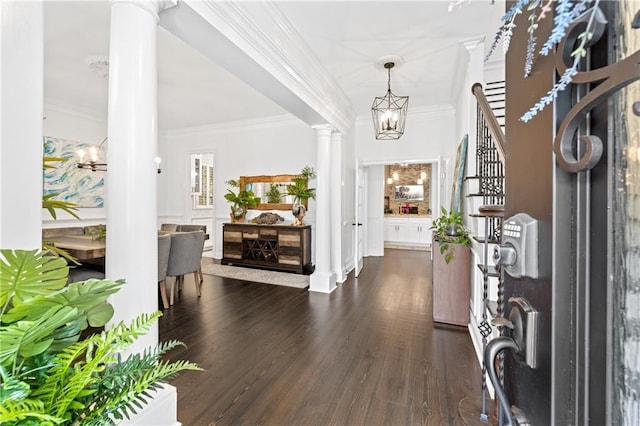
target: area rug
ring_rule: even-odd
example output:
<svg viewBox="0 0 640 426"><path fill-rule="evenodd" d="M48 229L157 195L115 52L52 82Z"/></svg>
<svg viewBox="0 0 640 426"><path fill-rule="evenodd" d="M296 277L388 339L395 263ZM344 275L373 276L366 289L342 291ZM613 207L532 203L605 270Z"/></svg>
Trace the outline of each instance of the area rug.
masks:
<svg viewBox="0 0 640 426"><path fill-rule="evenodd" d="M305 288L309 286L309 276L300 274L281 272L250 268L216 264L207 264L202 266L202 270L203 274L218 276L247 281L263 283L277 285L300 288Z"/></svg>

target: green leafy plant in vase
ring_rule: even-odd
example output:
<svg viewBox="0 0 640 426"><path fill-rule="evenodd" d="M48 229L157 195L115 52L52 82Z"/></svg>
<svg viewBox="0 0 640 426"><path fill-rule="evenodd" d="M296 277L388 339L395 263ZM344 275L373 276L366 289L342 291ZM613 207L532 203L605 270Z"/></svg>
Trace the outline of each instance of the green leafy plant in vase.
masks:
<svg viewBox="0 0 640 426"><path fill-rule="evenodd" d="M305 166L302 170L298 177L294 178L292 184L287 185L287 194L294 197L294 201L292 209L292 213L294 216L294 226L304 226L303 218L306 212L306 204L309 199L315 199L315 188L308 188L308 181L316 178L316 172L311 166Z"/></svg>
<svg viewBox="0 0 640 426"><path fill-rule="evenodd" d="M430 228L433 232L433 239L438 242L440 249L440 253L444 255L445 262L448 263L455 257L455 244L461 244L469 247L471 243L469 231L465 228L462 217L462 213L457 211L448 211L442 206L440 216L435 220Z"/></svg>
<svg viewBox="0 0 640 426"><path fill-rule="evenodd" d="M197 365L187 361L168 362L160 359L161 355L182 343L174 340L162 343L155 348L122 359L120 353L128 348L139 337L146 333L162 313L141 314L129 324L120 323L103 332L90 335L80 341L81 332L89 327L102 327L113 317L114 309L106 300L124 285L124 280L95 279L67 284L69 269L65 260L37 250L30 251L1 249L0 254L0 380L0 425L115 425L116 421L128 417L150 399L150 392L160 388L162 382L173 377L183 370L201 370Z"/></svg>
<svg viewBox="0 0 640 426"><path fill-rule="evenodd" d="M92 240L97 241L102 241L106 240L106 225L102 224L101 224L93 226L87 228L90 228L86 231L87 235L91 235Z"/></svg>
<svg viewBox="0 0 640 426"><path fill-rule="evenodd" d="M256 208L260 202L260 197L256 197L252 190L240 189L240 183L236 180L228 180L226 183L230 186L238 189L237 193L230 188L224 197L227 201L231 203L230 212L231 221L240 223L244 222L248 210L252 208Z"/></svg>

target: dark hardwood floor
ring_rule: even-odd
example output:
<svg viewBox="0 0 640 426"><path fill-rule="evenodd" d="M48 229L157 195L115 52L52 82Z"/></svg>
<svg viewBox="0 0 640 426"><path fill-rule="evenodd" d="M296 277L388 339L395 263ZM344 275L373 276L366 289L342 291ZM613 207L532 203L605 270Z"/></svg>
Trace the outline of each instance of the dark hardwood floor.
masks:
<svg viewBox="0 0 640 426"><path fill-rule="evenodd" d="M171 382L178 389L178 419L185 425L444 425L462 424L458 414L459 400L480 395L481 374L467 329L462 327L434 325L432 317L430 252L387 249L384 257L367 257L360 278L354 279L353 274L330 295L313 293L304 290L235 280L205 275L201 298L197 298L191 276L187 277L182 294L160 320L160 340L180 339L189 347L171 351L170 359L188 359L197 363L207 371L183 373Z"/></svg>

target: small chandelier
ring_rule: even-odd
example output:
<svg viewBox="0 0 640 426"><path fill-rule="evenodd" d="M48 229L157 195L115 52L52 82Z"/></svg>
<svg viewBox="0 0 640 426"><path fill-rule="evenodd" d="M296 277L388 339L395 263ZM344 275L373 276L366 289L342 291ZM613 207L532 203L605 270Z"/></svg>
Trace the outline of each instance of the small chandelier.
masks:
<svg viewBox="0 0 640 426"><path fill-rule="evenodd" d="M91 146L89 149L89 156L85 162L85 158L88 153L83 149L78 149L76 153L78 157L77 167L81 169L89 168L92 172L99 171L107 171L107 163L99 161L99 153L101 150L102 145L106 142L107 138L106 136L105 139L97 146Z"/></svg>
<svg viewBox="0 0 640 426"><path fill-rule="evenodd" d="M372 113L375 136L377 140L396 140L400 138L404 132L409 96L396 96L391 92L390 81L390 75L391 69L395 66L395 62L385 62L384 67L388 72L388 89L386 95L382 97L375 97L372 107Z"/></svg>

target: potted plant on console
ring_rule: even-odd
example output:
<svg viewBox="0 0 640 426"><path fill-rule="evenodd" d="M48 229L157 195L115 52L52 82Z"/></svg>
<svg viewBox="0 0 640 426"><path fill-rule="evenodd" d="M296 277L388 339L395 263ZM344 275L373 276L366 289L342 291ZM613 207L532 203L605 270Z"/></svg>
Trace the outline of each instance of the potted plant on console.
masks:
<svg viewBox="0 0 640 426"><path fill-rule="evenodd" d="M306 212L306 205L309 198L315 199L315 188L309 188L308 185L309 180L314 179L316 176L315 170L309 166L305 166L298 177L294 178L293 183L287 186L287 194L294 197L294 201L292 209L292 213L294 216L294 226L304 226L303 218Z"/></svg>
<svg viewBox="0 0 640 426"><path fill-rule="evenodd" d="M260 202L260 197L255 197L253 191L244 189L240 189L239 181L235 180L230 180L225 183L231 186L239 189L236 194L233 190L229 189L224 198L231 203L230 214L231 222L236 223L244 223L248 209L257 207Z"/></svg>
<svg viewBox="0 0 640 426"><path fill-rule="evenodd" d="M443 207L439 218L434 221L431 227L433 234L432 254L433 260L432 276L433 294L433 321L457 325L467 326L469 322L470 276L470 233L464 226L461 212L455 211L448 211Z"/></svg>

